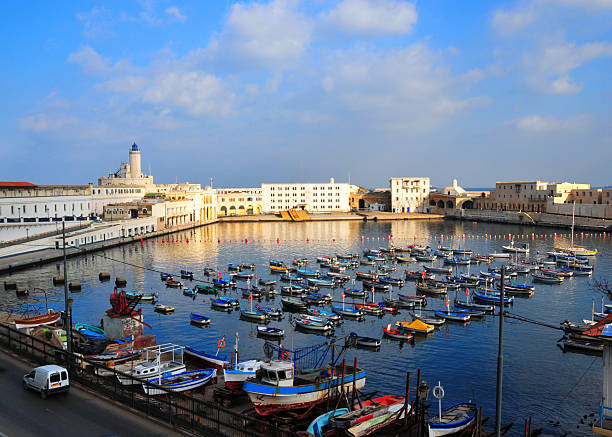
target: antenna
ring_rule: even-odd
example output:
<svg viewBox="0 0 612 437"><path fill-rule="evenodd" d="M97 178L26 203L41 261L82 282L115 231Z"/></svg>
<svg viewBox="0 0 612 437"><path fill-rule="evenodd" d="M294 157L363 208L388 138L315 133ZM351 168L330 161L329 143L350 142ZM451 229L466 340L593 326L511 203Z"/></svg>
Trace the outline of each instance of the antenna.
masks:
<svg viewBox="0 0 612 437"><path fill-rule="evenodd" d="M210 180L210 184L212 190L213 187L213 183L214 177L211 177Z"/></svg>

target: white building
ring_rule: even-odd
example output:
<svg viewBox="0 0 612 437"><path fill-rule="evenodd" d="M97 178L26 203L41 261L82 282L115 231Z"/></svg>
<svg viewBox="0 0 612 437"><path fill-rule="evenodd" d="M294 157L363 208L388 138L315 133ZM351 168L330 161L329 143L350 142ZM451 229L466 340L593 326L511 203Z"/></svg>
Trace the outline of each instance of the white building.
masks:
<svg viewBox="0 0 612 437"><path fill-rule="evenodd" d="M303 209L309 212L317 213L328 212L346 212L350 211L349 200L350 193L357 190L359 187L345 183L336 183L332 177L329 183L296 183L274 184L262 184L263 210L266 213L275 213L291 209Z"/></svg>
<svg viewBox="0 0 612 437"><path fill-rule="evenodd" d="M414 177L410 178L390 178L391 200L391 211L398 213L421 212L426 212L430 190L430 178L423 178Z"/></svg>

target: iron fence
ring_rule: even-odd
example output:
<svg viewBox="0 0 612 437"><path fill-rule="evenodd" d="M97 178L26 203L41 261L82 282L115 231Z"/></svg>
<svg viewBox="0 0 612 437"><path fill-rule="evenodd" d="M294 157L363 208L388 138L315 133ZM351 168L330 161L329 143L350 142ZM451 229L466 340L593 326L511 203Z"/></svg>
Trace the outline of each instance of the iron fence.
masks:
<svg viewBox="0 0 612 437"><path fill-rule="evenodd" d="M143 393L141 381L133 380L134 384L122 384L118 377L130 379L131 376L99 363L84 358L77 354L70 354L65 350L4 324L0 324L0 344L20 355L40 365L55 364L66 367L72 380L106 397L177 428L199 435L217 435L231 437L289 437L297 434L265 421L229 410L216 403L196 398L187 394L170 391L151 383L147 384L165 391L165 395L150 396Z"/></svg>

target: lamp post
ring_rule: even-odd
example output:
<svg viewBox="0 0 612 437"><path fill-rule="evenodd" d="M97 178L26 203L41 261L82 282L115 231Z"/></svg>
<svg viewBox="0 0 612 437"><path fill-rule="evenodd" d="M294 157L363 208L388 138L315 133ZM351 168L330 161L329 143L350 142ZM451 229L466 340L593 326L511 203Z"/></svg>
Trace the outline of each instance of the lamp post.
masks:
<svg viewBox="0 0 612 437"><path fill-rule="evenodd" d="M68 370L70 371L71 364L72 344L72 330L71 311L73 302L73 298L68 296L68 285L67 272L66 251L65 228L65 222L62 221L62 236L64 277L65 315L66 326L67 344L67 362Z"/></svg>
<svg viewBox="0 0 612 437"><path fill-rule="evenodd" d="M424 379L420 384L417 388L418 406L419 407L417 413L420 417L418 418L420 424L418 434L420 436L422 436L425 427L424 420L426 406L426 402L429 396L430 388Z"/></svg>

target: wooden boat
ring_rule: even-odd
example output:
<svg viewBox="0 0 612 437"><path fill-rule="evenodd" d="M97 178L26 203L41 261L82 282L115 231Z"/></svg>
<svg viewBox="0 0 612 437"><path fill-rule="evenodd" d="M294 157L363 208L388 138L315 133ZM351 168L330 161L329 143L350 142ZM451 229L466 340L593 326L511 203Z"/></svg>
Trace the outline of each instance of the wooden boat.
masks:
<svg viewBox="0 0 612 437"><path fill-rule="evenodd" d="M416 334L426 335L434 331L435 327L432 325L425 323L420 320L416 319L411 322L407 322L397 321L395 325L397 329Z"/></svg>
<svg viewBox="0 0 612 437"><path fill-rule="evenodd" d="M165 282L166 286L168 287L175 288L179 288L183 286L183 284L179 281L175 281L171 279L167 279Z"/></svg>
<svg viewBox="0 0 612 437"><path fill-rule="evenodd" d="M376 338L361 336L354 332L351 332L349 335L354 343L355 345L364 347L375 348L380 347L381 343L380 339Z"/></svg>
<svg viewBox="0 0 612 437"><path fill-rule="evenodd" d="M333 311L343 317L354 318L358 318L356 319L363 318L364 314L361 310L346 307L336 306L332 306Z"/></svg>
<svg viewBox="0 0 612 437"><path fill-rule="evenodd" d="M430 254L416 254L415 257L417 261L428 262L433 262L437 258L436 255Z"/></svg>
<svg viewBox="0 0 612 437"><path fill-rule="evenodd" d="M194 298L197 294L197 293L194 289L184 288L183 291L183 295Z"/></svg>
<svg viewBox="0 0 612 437"><path fill-rule="evenodd" d="M265 313L270 317L278 318L283 316L283 312L279 309L273 307L257 305L256 308L257 310Z"/></svg>
<svg viewBox="0 0 612 437"><path fill-rule="evenodd" d="M280 328L271 327L263 326L258 326L257 328L257 332L259 336L274 338L282 338L284 335L284 330Z"/></svg>
<svg viewBox="0 0 612 437"><path fill-rule="evenodd" d="M421 314L414 314L413 312L412 316L414 320L418 320L428 325L431 325L435 327L437 326L441 326L445 324L446 320L442 318L433 317L429 317Z"/></svg>
<svg viewBox="0 0 612 437"><path fill-rule="evenodd" d="M308 277L317 278L320 276L320 272L319 271L315 271L303 269L298 269L297 272L298 275L302 277Z"/></svg>
<svg viewBox="0 0 612 437"><path fill-rule="evenodd" d="M452 312L448 311L434 311L434 313L437 317L445 319L447 321L463 322L467 322L470 321L470 315L465 313Z"/></svg>
<svg viewBox="0 0 612 437"><path fill-rule="evenodd" d="M193 288L198 292L196 293L217 295L219 292L217 288L207 285L197 285Z"/></svg>
<svg viewBox="0 0 612 437"><path fill-rule="evenodd" d="M381 306L377 303L376 302L372 303L365 303L367 304L359 303L355 302L354 305L355 308L360 310L367 314L373 315L380 316L383 314L383 310Z"/></svg>
<svg viewBox="0 0 612 437"><path fill-rule="evenodd" d="M317 317L324 319L330 322L336 323L340 323L342 320L341 316L335 313L317 309L308 309L308 314Z"/></svg>
<svg viewBox="0 0 612 437"><path fill-rule="evenodd" d="M305 409L328 400L337 396L341 390L341 386L344 386L344 391L352 390L353 383L358 391L365 386L366 371L359 369L355 369L351 366L346 366L344 381L342 381L342 366L335 366L330 373L330 368L309 370L305 372L295 372L293 361L283 361L276 360L261 364L261 375L244 383L243 389L248 395L256 411L261 415L268 415L275 414L290 410ZM357 377L353 381L353 371Z"/></svg>
<svg viewBox="0 0 612 437"><path fill-rule="evenodd" d="M184 350L184 355L186 360L192 361L204 366L209 367L213 367L217 369L217 370L221 369L226 368L229 364L225 355L219 355L218 352L214 355L208 354L201 350L197 350L193 348L186 346Z"/></svg>
<svg viewBox="0 0 612 437"><path fill-rule="evenodd" d="M339 264L333 264L329 266L329 268L330 272L341 273L347 270L347 266Z"/></svg>
<svg viewBox="0 0 612 437"><path fill-rule="evenodd" d="M483 311L491 313L494 312L494 305L479 304L477 303L466 301L459 300L457 297L454 301L454 306L460 308L477 310L478 311Z"/></svg>
<svg viewBox="0 0 612 437"><path fill-rule="evenodd" d="M137 365L121 374L117 374L117 378L122 385L131 385L140 383L151 378L155 378L175 375L186 371L185 364L181 361L175 360L175 356L180 356L179 349L174 345L165 344L145 349L147 360L141 364ZM162 354L168 354L172 353L173 356L171 360L163 361L159 361L158 357ZM154 353L157 359L150 359L150 353ZM139 356L142 353L138 352Z"/></svg>
<svg viewBox="0 0 612 437"><path fill-rule="evenodd" d="M307 304L301 300L291 297L281 297L281 303L284 310L293 311L306 311L307 307Z"/></svg>
<svg viewBox="0 0 612 437"><path fill-rule="evenodd" d="M280 280L284 282L298 282L302 281L302 277L300 275L294 274L285 273L280 275Z"/></svg>
<svg viewBox="0 0 612 437"><path fill-rule="evenodd" d="M327 433L325 431L331 417L339 416L345 414L349 412L349 408L339 408L323 414L318 417L311 422L306 431L309 436L311 435L315 437L326 437Z"/></svg>
<svg viewBox="0 0 612 437"><path fill-rule="evenodd" d="M59 319L61 314L58 312L53 312L51 309L47 314L43 314L29 317L25 318L19 318L13 319L16 329L29 328L45 325L55 324Z"/></svg>
<svg viewBox="0 0 612 437"><path fill-rule="evenodd" d="M380 271L386 273L393 272L397 271L397 268L395 266L385 265L380 265L379 268Z"/></svg>
<svg viewBox="0 0 612 437"><path fill-rule="evenodd" d="M332 281L320 279L312 278L307 278L307 283L312 286L330 288L334 288L336 284Z"/></svg>
<svg viewBox="0 0 612 437"><path fill-rule="evenodd" d="M168 279L172 279L172 275L167 273L160 273L160 279L165 282Z"/></svg>
<svg viewBox="0 0 612 437"><path fill-rule="evenodd" d="M241 318L248 320L251 320L264 322L268 320L269 316L264 312L256 310L252 310L242 309L241 308L240 313Z"/></svg>
<svg viewBox="0 0 612 437"><path fill-rule="evenodd" d="M168 314L173 312L175 311L175 307L167 305L161 304L156 304L153 311L164 314Z"/></svg>
<svg viewBox="0 0 612 437"><path fill-rule="evenodd" d="M257 288L250 288L252 289L247 289L242 291L242 297L248 299L248 298L255 299L261 299L262 295L262 292Z"/></svg>
<svg viewBox="0 0 612 437"><path fill-rule="evenodd" d="M140 297L140 302L154 302L157 298L158 297L157 294L153 293L149 293L151 294L142 294L141 299Z"/></svg>
<svg viewBox="0 0 612 437"><path fill-rule="evenodd" d="M347 288L343 290L343 293L347 296L353 297L364 298L366 294L366 292L362 290L359 290L355 288Z"/></svg>
<svg viewBox="0 0 612 437"><path fill-rule="evenodd" d="M558 284L564 281L562 277L555 276L552 276L544 274L532 273L532 276L533 280L539 282L549 284Z"/></svg>
<svg viewBox="0 0 612 437"><path fill-rule="evenodd" d="M453 265L468 265L472 262L470 258L466 258L448 257L450 258L446 258L443 260L444 264Z"/></svg>
<svg viewBox="0 0 612 437"><path fill-rule="evenodd" d="M358 271L357 273L356 271L356 278L359 279L367 279L373 281L377 280L378 276L376 273L370 272L371 273L366 272L362 272Z"/></svg>
<svg viewBox="0 0 612 437"><path fill-rule="evenodd" d="M567 337L563 339L563 349L583 352L595 354L603 354L603 343L594 339L567 338Z"/></svg>
<svg viewBox="0 0 612 437"><path fill-rule="evenodd" d="M309 295L301 297L303 301L311 305L317 305L321 306L326 304L332 301L332 297L330 294L312 293Z"/></svg>
<svg viewBox="0 0 612 437"><path fill-rule="evenodd" d="M234 390L241 389L244 382L249 378L253 378L256 376L256 372L260 369L262 361L256 360L250 360L241 362L234 365L227 366L223 371L225 387Z"/></svg>
<svg viewBox="0 0 612 437"><path fill-rule="evenodd" d="M95 326L83 323L75 323L75 330L84 336L88 338L92 338L97 339L102 338L106 338L107 336L106 332L102 328Z"/></svg>
<svg viewBox="0 0 612 437"><path fill-rule="evenodd" d="M147 382L143 382L142 385L145 392L148 396L166 394L167 391L180 392L191 390L202 386L206 384L216 377L216 369L201 369L199 370L186 371L171 376L148 379Z"/></svg>
<svg viewBox="0 0 612 437"><path fill-rule="evenodd" d="M451 267L433 266L424 265L423 267L427 272L440 273L452 274L452 269Z"/></svg>
<svg viewBox="0 0 612 437"><path fill-rule="evenodd" d="M368 280L363 280L363 286L365 289L369 289L373 288L378 291L388 292L392 291L392 285Z"/></svg>
<svg viewBox="0 0 612 437"><path fill-rule="evenodd" d="M488 255L489 257L494 258L504 258L509 259L511 255L509 254L511 253L507 253L501 252L503 253L492 253Z"/></svg>
<svg viewBox="0 0 612 437"><path fill-rule="evenodd" d="M295 319L295 327L300 328L311 331L324 332L328 332L334 329L330 324L325 321L321 322L310 320L304 317Z"/></svg>
<svg viewBox="0 0 612 437"><path fill-rule="evenodd" d="M501 297L499 294L485 293L476 291L472 293L474 299L480 302L488 303L496 305L500 305L501 301ZM504 304L505 306L513 304L515 298L511 296L504 296Z"/></svg>
<svg viewBox="0 0 612 437"><path fill-rule="evenodd" d="M390 338L398 340L406 341L413 340L413 334L397 329L392 327L390 322L387 326L382 328L385 335Z"/></svg>
<svg viewBox="0 0 612 437"><path fill-rule="evenodd" d="M243 271L237 273L233 276L237 279L244 280L251 280L253 279L255 274L251 272L241 272Z"/></svg>
<svg viewBox="0 0 612 437"><path fill-rule="evenodd" d="M194 280L193 279L194 277L193 272L184 270L180 270L181 278L186 279Z"/></svg>
<svg viewBox="0 0 612 437"><path fill-rule="evenodd" d="M382 276L378 279L380 283L387 284L394 286L402 287L404 285L404 281L401 279L388 276Z"/></svg>
<svg viewBox="0 0 612 437"><path fill-rule="evenodd" d="M535 287L531 285L517 284L504 284L505 294L512 296L527 297L531 297L534 293ZM501 283L497 283L497 289L501 289Z"/></svg>
<svg viewBox="0 0 612 437"><path fill-rule="evenodd" d="M515 246L514 241L511 241L511 244L502 246L502 250L505 252L519 254L528 254L529 252L529 244L525 243L520 246Z"/></svg>
<svg viewBox="0 0 612 437"><path fill-rule="evenodd" d="M424 307L425 306L427 305L427 300L425 296L421 295L406 295L398 293L398 296L399 300L405 303L413 303Z"/></svg>
<svg viewBox="0 0 612 437"><path fill-rule="evenodd" d="M264 279L259 279L259 285L267 287L276 285L277 281L276 280Z"/></svg>
<svg viewBox="0 0 612 437"><path fill-rule="evenodd" d="M455 435L464 430L475 425L476 417L478 409L477 405L473 403L460 403L450 407L441 413L441 419L439 415L430 417L427 421L429 437L437 437L451 435Z"/></svg>
<svg viewBox="0 0 612 437"><path fill-rule="evenodd" d="M292 260L293 265L299 266L303 266L309 263L307 258L296 258Z"/></svg>
<svg viewBox="0 0 612 437"><path fill-rule="evenodd" d="M453 312L461 314L465 314L470 316L470 320L477 319L483 319L485 318L487 313L484 311L471 309L461 308L451 308L450 311Z"/></svg>
<svg viewBox="0 0 612 437"><path fill-rule="evenodd" d="M329 272L322 278L325 279L331 280L338 283L339 282L343 283L349 281L351 278L351 276L346 274L339 273L333 272Z"/></svg>
<svg viewBox="0 0 612 437"><path fill-rule="evenodd" d="M417 282L416 286L416 290L423 293L434 295L443 295L447 294L447 288L444 286L433 286L426 284L428 283L421 282Z"/></svg>
<svg viewBox="0 0 612 437"><path fill-rule="evenodd" d="M210 323L210 318L199 314L193 313L190 313L190 322L194 324L201 325L209 325Z"/></svg>
<svg viewBox="0 0 612 437"><path fill-rule="evenodd" d="M408 256L395 256L395 260L399 263L415 263L417 260L415 258Z"/></svg>
<svg viewBox="0 0 612 437"><path fill-rule="evenodd" d="M540 268L540 272L545 275L561 277L562 278L571 277L573 276L573 272L568 270L558 270L552 269Z"/></svg>
<svg viewBox="0 0 612 437"><path fill-rule="evenodd" d="M408 280L417 280L417 281L421 280L434 279L435 277L433 274L422 271L405 271L405 278Z"/></svg>
<svg viewBox="0 0 612 437"><path fill-rule="evenodd" d="M225 310L231 310L233 307L232 303L227 299L223 299L220 298L216 299L211 299L211 305L213 308Z"/></svg>
<svg viewBox="0 0 612 437"><path fill-rule="evenodd" d="M271 260L269 264L270 271L273 273L287 273L288 269L283 262L274 260Z"/></svg>
<svg viewBox="0 0 612 437"><path fill-rule="evenodd" d="M404 407L404 398L392 395L387 395L364 402L352 412L350 412L342 416L336 416L330 420L330 426L331 430L343 431L347 435L353 437L364 437L373 434L393 421L403 417Z"/></svg>

